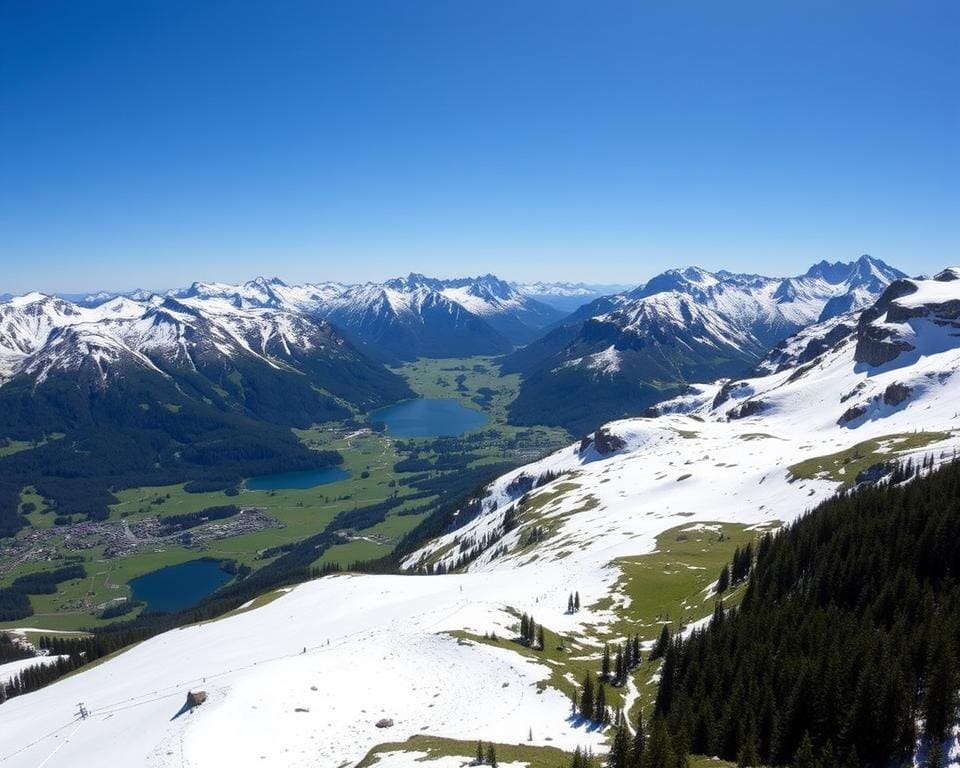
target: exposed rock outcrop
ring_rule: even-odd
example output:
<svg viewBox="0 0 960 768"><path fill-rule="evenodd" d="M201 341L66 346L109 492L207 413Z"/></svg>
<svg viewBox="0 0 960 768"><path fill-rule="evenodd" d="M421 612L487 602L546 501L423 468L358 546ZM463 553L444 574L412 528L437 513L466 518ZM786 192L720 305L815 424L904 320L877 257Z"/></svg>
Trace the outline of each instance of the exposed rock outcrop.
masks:
<svg viewBox="0 0 960 768"><path fill-rule="evenodd" d="M895 382L887 387L883 394L883 401L886 405L893 406L897 406L911 397L912 392L911 388L899 382Z"/></svg>
<svg viewBox="0 0 960 768"><path fill-rule="evenodd" d="M595 433L594 442L597 452L601 455L608 455L626 447L626 442L620 437L614 434L606 427L601 427Z"/></svg>
<svg viewBox="0 0 960 768"><path fill-rule="evenodd" d="M758 414L764 409L765 405L763 401L758 399L752 399L746 401L740 405L730 410L727 415L728 420L735 420L744 418Z"/></svg>

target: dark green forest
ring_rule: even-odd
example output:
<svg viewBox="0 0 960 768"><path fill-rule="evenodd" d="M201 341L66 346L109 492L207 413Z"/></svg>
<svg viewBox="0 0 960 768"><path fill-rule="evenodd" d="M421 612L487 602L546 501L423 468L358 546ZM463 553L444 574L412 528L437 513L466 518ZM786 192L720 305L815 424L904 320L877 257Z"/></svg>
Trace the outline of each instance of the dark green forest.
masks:
<svg viewBox="0 0 960 768"><path fill-rule="evenodd" d="M92 519L106 519L115 490L131 487L185 483L188 491L222 490L237 486L243 478L266 473L312 469L342 462L337 452L309 450L289 429L353 415L330 391L359 408L377 407L411 395L408 385L398 376L354 353L345 360L297 360L311 376L292 371L277 371L262 364L236 360L220 366L210 365L196 371L170 371L168 377L132 366L106 388L95 376L54 374L39 384L23 376L0 387L0 436L37 442L35 448L0 457L0 536L11 536L28 523L19 513L21 490L32 485L59 516L82 515ZM45 439L52 434L64 435L61 439Z"/></svg>
<svg viewBox="0 0 960 768"><path fill-rule="evenodd" d="M720 603L709 626L684 640L673 640L666 649L655 715L665 717L673 742L693 753L715 755L747 765L881 766L906 764L919 738L928 765L940 766L939 744L957 718L960 630L960 465L952 464L915 481L897 486L866 487L829 500L781 532L761 539L741 607L726 612Z"/></svg>

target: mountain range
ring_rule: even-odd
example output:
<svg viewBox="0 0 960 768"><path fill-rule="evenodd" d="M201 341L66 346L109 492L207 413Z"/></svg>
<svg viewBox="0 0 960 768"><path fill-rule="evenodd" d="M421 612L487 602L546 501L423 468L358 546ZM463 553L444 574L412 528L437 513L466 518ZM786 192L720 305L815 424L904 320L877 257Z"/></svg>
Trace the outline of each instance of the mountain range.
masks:
<svg viewBox="0 0 960 768"><path fill-rule="evenodd" d="M241 307L274 307L317 316L333 322L343 334L376 359L393 362L421 357L448 357L503 354L536 337L541 329L556 322L564 316L563 312L523 294L493 275L440 281L417 273L383 282L354 285L326 283L289 286L278 279L258 278L245 284L195 283L188 288L172 291L169 295L180 298L223 299Z"/></svg>
<svg viewBox="0 0 960 768"><path fill-rule="evenodd" d="M956 472L940 475L952 494L934 497L927 476L956 457L959 403L960 269L947 269L932 279L893 279L867 307L824 318L783 341L746 375L697 384L644 416L609 422L553 454L504 474L440 516L439 531L404 557L401 575L342 574L284 587L215 621L203 621L154 636L56 683L4 703L4 744L11 766L90 764L382 765L468 762L480 739L529 763L566 764L575 747L602 754L615 748L617 706L634 715L642 705L651 754L667 739L656 718L688 714L695 727L685 732L699 753L733 761L744 743L759 752L785 754L781 764L799 764L812 749L807 731L832 733L818 748L836 764L834 749L853 755L881 754L868 764L923 764L930 744L931 672L947 671L951 697L957 689L952 655L935 664L939 647L955 647L956 605L937 597L956 583L947 574L958 553L951 528L922 527L932 507L956 504ZM831 623L817 632L791 633L769 639L737 674L768 670L773 676L755 697L710 678L716 668L682 652L714 637L772 584L792 590L770 613L771 620L802 598L818 600ZM704 705L668 712L660 703L678 671L699 670L711 701L727 700L735 714L719 719ZM595 721L579 713L585 679L605 684L604 716ZM881 527L880 543L913 553L909 572L883 577L902 564L855 534ZM643 659L618 682L609 666L634 637ZM717 551L742 555L751 546L744 582L720 586L732 571ZM821 565L829 552L837 578L808 578L807 557ZM524 640L521 615L545 631L543 643ZM905 670L901 696L872 695ZM957 765L953 730L945 737L942 765ZM821 508L838 490L864 489L840 496L842 517ZM793 541L797 546L770 571L768 553ZM853 663L876 643L884 663ZM877 729L887 721L908 727L907 738ZM889 639L909 630L913 642L902 651ZM186 691L204 691L202 706L185 706ZM664 313L688 306L669 292ZM857 603L862 595L879 596L868 612ZM836 528L853 525L854 535L837 540ZM79 700L89 716L70 720ZM800 651L804 658L787 666L782 657ZM358 659L363 661L364 686L356 686ZM658 655L657 636L671 641Z"/></svg>
<svg viewBox="0 0 960 768"><path fill-rule="evenodd" d="M812 323L860 308L875 300L889 283L905 274L867 255L849 264L820 262L798 277L778 278L722 272L712 273L696 267L666 271L629 292L599 298L581 307L533 343L505 357L502 370L523 374L523 383L518 397L511 406L511 420L518 424L548 423L582 432L612 418L641 413L646 407L680 392L687 384L742 372L758 362L767 349Z"/></svg>
<svg viewBox="0 0 960 768"><path fill-rule="evenodd" d="M168 482L200 482L223 489L237 484L242 478L263 472L310 468L340 461L336 453L309 451L289 430L331 420L340 420L414 395L402 378L360 352L323 319L277 308L238 306L224 299L151 296L142 301L119 297L91 308L40 294L31 294L0 304L0 436L37 445L33 450L0 455L0 528L9 533L25 523L17 514L22 488L33 485L64 514L105 515L111 489Z"/></svg>
<svg viewBox="0 0 960 768"><path fill-rule="evenodd" d="M805 325L862 307L903 274L867 256L849 264L818 264L797 278L778 279L689 268L665 272L631 291L593 299L568 317L492 275L444 281L415 274L381 283L350 286L330 283L289 286L280 280L259 278L240 285L200 283L162 295L139 291L126 296L94 296L81 303L35 293L0 302L0 437L42 443L36 450L0 456L0 505L7 530L23 525L16 512L22 487L36 485L66 513L104 514L112 488L185 481L229 487L262 469L310 467L340 459L304 449L288 428L351 418L414 395L403 379L384 365L418 357L502 355L502 371L522 374L519 395L508 405L511 423L556 425L581 434L612 418L643 413L648 407L681 393L690 383L737 375L758 363L768 348ZM111 463L92 462L91 455L116 455Z"/></svg>

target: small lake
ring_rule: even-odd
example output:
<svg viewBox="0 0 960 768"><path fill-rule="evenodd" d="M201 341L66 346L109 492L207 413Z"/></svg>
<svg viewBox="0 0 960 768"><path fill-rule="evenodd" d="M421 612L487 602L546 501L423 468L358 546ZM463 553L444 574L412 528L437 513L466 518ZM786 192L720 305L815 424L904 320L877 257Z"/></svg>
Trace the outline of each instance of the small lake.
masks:
<svg viewBox="0 0 960 768"><path fill-rule="evenodd" d="M385 422L389 434L402 437L458 436L487 423L488 417L482 412L466 407L455 399L413 399L369 413L368 420Z"/></svg>
<svg viewBox="0 0 960 768"><path fill-rule="evenodd" d="M255 491L265 491L289 489L307 489L347 479L351 476L349 471L338 467L326 467L319 469L269 474L248 479L245 483L245 489Z"/></svg>
<svg viewBox="0 0 960 768"><path fill-rule="evenodd" d="M145 612L168 611L177 611L190 607L228 582L233 577L221 569L217 561L209 559L198 559L176 565L165 567L132 579L129 583L133 593L133 599L146 603Z"/></svg>

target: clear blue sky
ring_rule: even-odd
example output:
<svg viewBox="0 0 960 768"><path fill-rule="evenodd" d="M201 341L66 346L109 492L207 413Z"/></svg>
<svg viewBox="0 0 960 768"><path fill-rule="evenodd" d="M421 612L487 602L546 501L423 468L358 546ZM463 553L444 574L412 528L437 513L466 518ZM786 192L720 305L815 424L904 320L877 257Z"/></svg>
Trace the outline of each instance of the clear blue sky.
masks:
<svg viewBox="0 0 960 768"><path fill-rule="evenodd" d="M636 282L665 267L689 263L769 273L795 273L820 258L849 260L866 251L914 273L960 260L960 2L570 2L421 0L266 2L174 0L0 0L0 292L166 287L200 279L238 280L273 273L291 281L377 279L411 271L447 275L493 271L509 278Z"/></svg>

